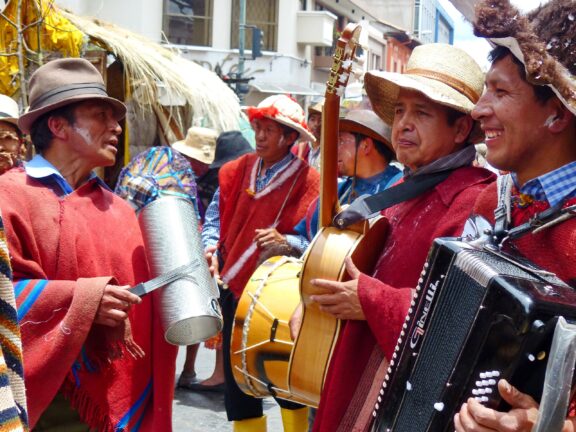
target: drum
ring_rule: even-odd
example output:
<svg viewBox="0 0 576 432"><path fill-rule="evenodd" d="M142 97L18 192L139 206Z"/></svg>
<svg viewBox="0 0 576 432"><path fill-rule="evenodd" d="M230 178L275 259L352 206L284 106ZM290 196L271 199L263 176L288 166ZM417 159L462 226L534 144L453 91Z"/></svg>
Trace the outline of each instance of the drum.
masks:
<svg viewBox="0 0 576 432"><path fill-rule="evenodd" d="M300 301L299 286L299 278L303 262L294 258L277 256L269 259L258 267L248 282L239 301L233 324L230 353L232 370L236 381L241 390L250 395L260 398L275 396L283 399L298 401L293 399L288 390L288 369L293 343L290 337L288 320Z"/></svg>

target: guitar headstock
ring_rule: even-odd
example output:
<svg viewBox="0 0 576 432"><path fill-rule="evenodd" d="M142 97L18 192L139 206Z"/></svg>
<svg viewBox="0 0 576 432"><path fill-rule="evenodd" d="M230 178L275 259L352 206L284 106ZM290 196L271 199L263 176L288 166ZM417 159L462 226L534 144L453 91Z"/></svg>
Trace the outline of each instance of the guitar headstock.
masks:
<svg viewBox="0 0 576 432"><path fill-rule="evenodd" d="M356 50L359 45L359 40L362 28L359 24L349 22L343 30L341 35L337 41L329 78L327 83L326 94L334 94L341 96L347 84L352 68Z"/></svg>

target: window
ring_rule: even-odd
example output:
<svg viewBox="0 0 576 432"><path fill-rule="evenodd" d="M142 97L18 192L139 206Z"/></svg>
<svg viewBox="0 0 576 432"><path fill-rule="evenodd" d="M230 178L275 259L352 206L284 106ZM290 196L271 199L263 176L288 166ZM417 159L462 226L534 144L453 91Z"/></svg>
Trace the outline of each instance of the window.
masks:
<svg viewBox="0 0 576 432"><path fill-rule="evenodd" d="M207 46L211 45L213 6L213 0L164 0L164 24L163 29L169 41L175 44L190 45Z"/></svg>
<svg viewBox="0 0 576 432"><path fill-rule="evenodd" d="M278 8L278 0L246 0L246 25L255 26L264 31L263 42L263 50L272 51L276 51L277 47ZM239 0L233 0L232 17L231 48L239 48L239 36L238 32L239 26ZM252 33L250 27L245 30L245 49L251 49L252 41Z"/></svg>

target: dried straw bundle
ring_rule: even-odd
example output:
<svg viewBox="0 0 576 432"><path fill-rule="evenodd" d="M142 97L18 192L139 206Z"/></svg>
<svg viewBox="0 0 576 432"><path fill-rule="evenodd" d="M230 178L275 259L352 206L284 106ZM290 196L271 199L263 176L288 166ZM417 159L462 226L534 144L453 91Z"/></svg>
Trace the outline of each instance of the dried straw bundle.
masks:
<svg viewBox="0 0 576 432"><path fill-rule="evenodd" d="M184 99L191 107L193 118L201 118L205 120L203 126L211 127L220 132L238 128L238 123L241 113L238 99L234 92L220 80L216 74L193 62L180 57L177 52L172 51L144 37L109 23L94 18L85 18L60 10L61 13L83 32L121 60L127 73L132 86L133 94L141 106L159 109L157 84L161 82L172 97ZM171 113L179 124L181 130L185 130L187 122L181 120L176 109Z"/></svg>

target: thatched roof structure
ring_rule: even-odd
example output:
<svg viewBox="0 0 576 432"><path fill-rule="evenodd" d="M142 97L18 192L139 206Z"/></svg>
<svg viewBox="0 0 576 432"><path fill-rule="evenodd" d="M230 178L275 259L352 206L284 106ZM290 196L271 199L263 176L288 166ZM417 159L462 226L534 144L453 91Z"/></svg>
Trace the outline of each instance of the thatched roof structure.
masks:
<svg viewBox="0 0 576 432"><path fill-rule="evenodd" d="M181 99L190 106L194 119L202 119L204 126L211 127L219 132L238 128L240 108L237 96L216 74L191 61L184 59L176 52L168 49L144 37L112 24L96 19L80 17L61 10L60 13L85 34L90 37L92 41L113 54L121 61L131 84L133 97L142 105L152 107L158 104L158 87L160 86L169 94L171 99ZM175 119L180 123L180 119Z"/></svg>

